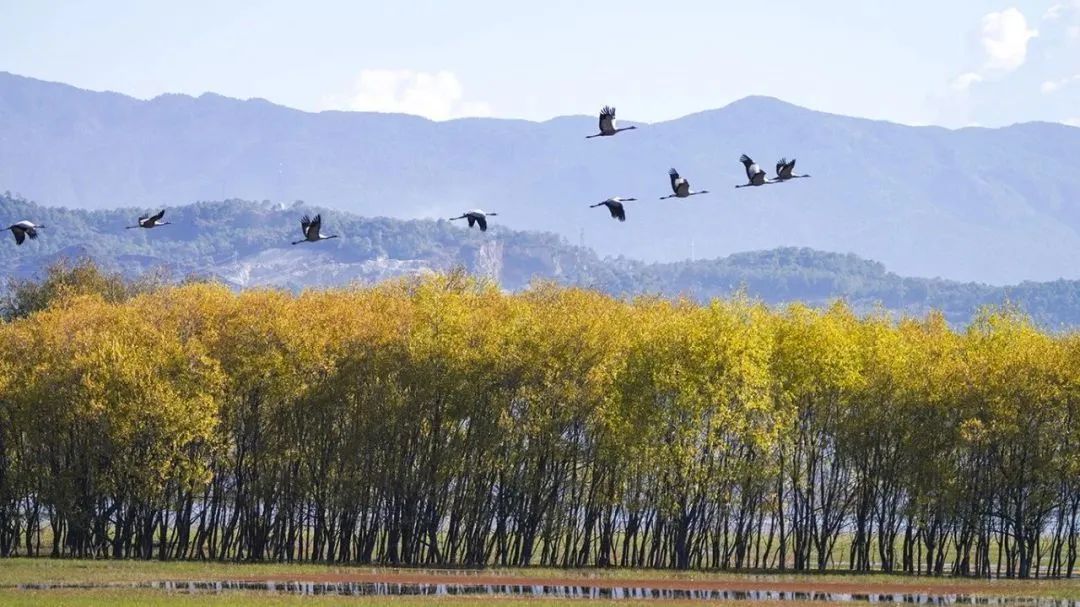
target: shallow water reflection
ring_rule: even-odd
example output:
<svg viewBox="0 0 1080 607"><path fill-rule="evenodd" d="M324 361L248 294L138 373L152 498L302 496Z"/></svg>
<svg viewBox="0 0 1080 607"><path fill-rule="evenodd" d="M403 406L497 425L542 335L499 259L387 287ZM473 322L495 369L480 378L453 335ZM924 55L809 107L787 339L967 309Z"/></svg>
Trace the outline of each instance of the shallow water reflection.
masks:
<svg viewBox="0 0 1080 607"><path fill-rule="evenodd" d="M848 593L758 590L672 589L626 586L498 584L446 583L405 583L270 581L162 581L125 584L23 584L15 587L25 590L127 588L152 589L180 593L222 593L240 591L298 595L381 596L498 596L580 599L661 599L713 600L858 602L926 605L964 605L1054 607L1080 607L1079 600L1024 597L998 597L957 594L895 593Z"/></svg>

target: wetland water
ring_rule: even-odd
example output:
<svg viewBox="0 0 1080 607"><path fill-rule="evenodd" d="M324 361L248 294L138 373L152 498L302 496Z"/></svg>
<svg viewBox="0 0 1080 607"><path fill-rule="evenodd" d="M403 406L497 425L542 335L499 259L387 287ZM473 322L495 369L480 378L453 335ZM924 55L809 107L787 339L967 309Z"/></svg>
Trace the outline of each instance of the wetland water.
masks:
<svg viewBox="0 0 1080 607"><path fill-rule="evenodd" d="M553 585L518 583L495 584L485 583L357 582L278 581L236 581L172 581L95 584L21 584L13 587L24 590L103 589L156 589L164 592L191 593L265 592L270 594L361 596L486 596L581 599L676 599L730 601L805 601L932 605L981 605L999 607L1080 607L1080 600L1008 596L999 597L982 595L915 593L847 593L824 591L745 590L656 588L636 586Z"/></svg>

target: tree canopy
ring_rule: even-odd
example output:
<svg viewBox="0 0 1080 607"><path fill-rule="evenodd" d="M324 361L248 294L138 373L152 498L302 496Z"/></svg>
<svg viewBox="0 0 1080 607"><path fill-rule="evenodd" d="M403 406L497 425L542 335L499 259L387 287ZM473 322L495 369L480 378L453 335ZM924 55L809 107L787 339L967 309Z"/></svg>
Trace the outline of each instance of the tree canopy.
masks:
<svg viewBox="0 0 1080 607"><path fill-rule="evenodd" d="M842 302L821 309L798 304L776 309L744 296L701 303L656 298L616 299L593 290L538 283L516 294L460 272L385 282L375 286L312 291L233 290L211 283L135 285L88 267L58 268L44 282L20 290L0 327L0 553L69 556L314 561L442 565L511 565L882 570L941 574L1025 576L1070 573L1076 565L1080 492L1080 335L1044 332L1013 308L985 309L967 329L954 329L938 314L912 318L857 314Z"/></svg>

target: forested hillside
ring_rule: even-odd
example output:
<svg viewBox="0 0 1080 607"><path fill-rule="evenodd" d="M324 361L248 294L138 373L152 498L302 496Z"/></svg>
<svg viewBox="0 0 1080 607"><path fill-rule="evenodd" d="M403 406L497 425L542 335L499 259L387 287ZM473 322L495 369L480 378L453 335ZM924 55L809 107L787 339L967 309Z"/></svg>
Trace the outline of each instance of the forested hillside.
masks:
<svg viewBox="0 0 1080 607"><path fill-rule="evenodd" d="M0 554L49 554L58 556L311 561L446 566L507 565L826 569L1021 577L1074 571L1080 518L1080 335L1047 334L1009 311L987 312L956 333L937 315L897 323L883 316L860 317L841 304L820 311L796 304L776 311L741 297L699 305L652 299L624 302L593 291L543 285L512 295L458 273L295 295L279 290L232 291L220 285L130 285L85 266L19 289L0 329Z"/></svg>
<svg viewBox="0 0 1080 607"><path fill-rule="evenodd" d="M858 312L868 312L879 306L900 314L923 314L932 309L940 310L952 324L967 324L982 305L1014 304L1051 330L1080 325L1080 281L1060 281L1000 287L935 279L900 277L880 264L851 255L795 248L743 253L720 259L651 264L624 258L602 258L588 248L572 245L554 234L511 230L495 222L486 234L444 221L366 218L295 203L289 205L241 201L207 202L169 208L165 218L173 224L151 230L126 230L146 208L87 211L45 207L8 195L0 195L0 218L6 221L29 218L46 225L41 237L16 248L9 235L0 240L0 274L23 279L41 277L56 260L90 258L103 267L133 277L146 273L163 274L177 280L191 275L219 280L233 287L274 286L292 289L374 282L391 277L461 269L496 280L505 289L518 290L539 279L595 288L617 296L640 295L687 296L700 302L741 291L770 303L800 301L820 306L842 297ZM299 237L299 216L324 210L324 232L340 234L341 238L315 244L289 245Z"/></svg>

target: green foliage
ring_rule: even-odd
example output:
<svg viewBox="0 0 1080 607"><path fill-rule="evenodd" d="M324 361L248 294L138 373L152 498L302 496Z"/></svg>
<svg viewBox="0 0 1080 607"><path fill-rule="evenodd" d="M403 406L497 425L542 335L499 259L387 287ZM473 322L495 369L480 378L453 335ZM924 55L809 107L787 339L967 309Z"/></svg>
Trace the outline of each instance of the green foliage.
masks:
<svg viewBox="0 0 1080 607"><path fill-rule="evenodd" d="M138 293L151 291L164 283L151 273L135 281L127 281L121 274L105 272L89 259L74 260L62 259L52 264L43 280L10 278L5 293L5 300L0 303L0 318L7 320L24 317L75 297L86 295L96 295L111 303L118 303Z"/></svg>

